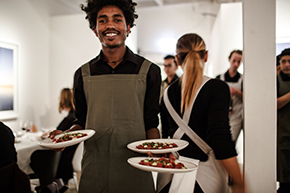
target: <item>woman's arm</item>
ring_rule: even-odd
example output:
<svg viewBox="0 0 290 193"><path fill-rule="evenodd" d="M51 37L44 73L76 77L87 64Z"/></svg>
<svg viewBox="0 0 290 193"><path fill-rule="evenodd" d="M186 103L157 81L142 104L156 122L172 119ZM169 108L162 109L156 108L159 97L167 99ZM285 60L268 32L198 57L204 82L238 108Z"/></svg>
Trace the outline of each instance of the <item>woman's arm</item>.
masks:
<svg viewBox="0 0 290 193"><path fill-rule="evenodd" d="M233 192L236 193L243 193L244 191L244 184L242 175L237 161L236 157L232 157L227 159L221 160L220 160L224 167L228 172L231 177L232 177L233 181Z"/></svg>

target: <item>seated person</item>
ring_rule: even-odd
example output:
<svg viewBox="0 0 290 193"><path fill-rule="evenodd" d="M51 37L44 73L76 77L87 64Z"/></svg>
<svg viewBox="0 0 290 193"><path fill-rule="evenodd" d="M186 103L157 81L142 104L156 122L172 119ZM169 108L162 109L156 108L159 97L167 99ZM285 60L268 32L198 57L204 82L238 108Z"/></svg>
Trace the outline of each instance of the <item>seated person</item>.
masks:
<svg viewBox="0 0 290 193"><path fill-rule="evenodd" d="M20 169L19 168L17 164L17 154L14 145L15 138L10 128L1 122L0 123L0 150L1 154L0 163L0 192L9 192L13 193L19 192L26 193L31 191L29 177Z"/></svg>
<svg viewBox="0 0 290 193"><path fill-rule="evenodd" d="M57 129L63 131L67 130L73 125L73 121L76 119L75 114L73 102L73 97L72 90L69 88L63 88L61 92L60 100L59 105L59 112L61 113L63 110L68 112L68 114L61 122L58 126ZM64 184L67 184L69 179L73 178L73 171L72 160L76 149L78 145L77 143L77 145L66 147L62 153L58 168L57 174L56 178L62 178Z"/></svg>

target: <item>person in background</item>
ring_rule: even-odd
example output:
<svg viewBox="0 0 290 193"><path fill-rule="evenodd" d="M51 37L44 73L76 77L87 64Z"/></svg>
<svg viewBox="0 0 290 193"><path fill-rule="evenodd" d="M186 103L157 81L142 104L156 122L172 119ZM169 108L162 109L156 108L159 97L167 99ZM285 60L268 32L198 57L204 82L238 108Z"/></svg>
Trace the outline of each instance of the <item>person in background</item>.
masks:
<svg viewBox="0 0 290 193"><path fill-rule="evenodd" d="M181 118L185 112L190 112L189 117L188 126L205 142L211 147L217 160L219 160L227 171L233 178L233 192L243 192L243 182L242 177L236 157L236 152L234 143L231 138L228 113L230 98L229 88L227 84L222 81L215 79L209 79L203 86L198 94L191 110L190 106L198 89L203 82L205 78L203 74L204 63L207 61L208 55L204 41L198 34L186 34L179 38L176 47L176 60L184 72L182 76L168 87L168 98L174 109ZM163 109L165 118L168 122L167 127L168 133L171 138L175 135L180 135L182 140L188 141L189 145L184 149L179 151L179 155L200 160L202 166L209 158L199 147L186 133L182 135L176 132L179 127L167 109L163 98L161 105ZM194 193L204 192L203 188L214 183L219 189L212 189L213 186L210 187L212 192L221 193L221 189L227 188L227 181L219 181L219 179L226 179L226 177L218 178L212 180L213 177L207 179L199 180L200 177L208 173L218 175L222 175L210 167L199 167L197 174L197 182L195 185ZM162 193L169 192L170 183L161 190Z"/></svg>
<svg viewBox="0 0 290 193"><path fill-rule="evenodd" d="M217 76L216 78L226 82L229 85L230 89L231 100L230 102L229 115L231 130L232 138L235 143L237 139L242 128L243 122L243 93L242 78L242 74L238 73L238 69L242 61L242 51L240 50L233 50L230 54L228 58L230 63L230 68L223 74Z"/></svg>
<svg viewBox="0 0 290 193"><path fill-rule="evenodd" d="M14 146L15 138L11 129L2 122L0 120L0 153L1 151L0 160L0 192L19 193L30 193L31 191L30 183L28 175L27 175L18 167L17 162L17 153Z"/></svg>
<svg viewBox="0 0 290 193"><path fill-rule="evenodd" d="M164 70L167 75L167 77L166 79L162 81L161 85L160 94L160 98L159 103L160 103L165 89L179 77L176 75L176 71L178 68L175 58L173 55L168 55L164 57ZM162 120L162 115L163 113L161 108L159 109L160 113L161 127L162 138L165 138L163 137L167 136L166 126L164 127L161 125L166 124L166 120Z"/></svg>
<svg viewBox="0 0 290 193"><path fill-rule="evenodd" d="M162 81L161 85L160 96L160 102L163 95L164 90L173 82L177 79L178 79L178 76L176 75L176 71L178 68L178 66L173 55L168 55L164 57L164 70L167 76L167 78L166 79Z"/></svg>
<svg viewBox="0 0 290 193"><path fill-rule="evenodd" d="M160 138L159 130L157 129L158 123L158 113L161 78L160 68L143 57L133 53L125 44L126 37L130 34L130 30L134 25L134 21L138 16L135 12L136 3L131 0L89 0L86 5L81 5L82 10L86 12L90 27L99 39L101 43L102 48L98 56L82 66L75 72L74 81L74 102L76 110L76 122L68 131L87 129L92 129L96 131L96 134L84 142L84 153L82 161L82 171L79 189L79 193L89 193L93 192L98 193L104 192L108 193L125 192L151 193L155 192L152 173L139 170L131 166L127 162L128 158L141 155L128 149L127 144L139 140ZM51 134L51 139L59 132L54 130Z"/></svg>
<svg viewBox="0 0 290 193"><path fill-rule="evenodd" d="M290 193L290 47L281 52L280 57L280 71L277 77L277 110L278 108L277 115L277 181L279 182L279 186L278 193Z"/></svg>
<svg viewBox="0 0 290 193"><path fill-rule="evenodd" d="M73 102L73 96L72 89L68 88L63 88L60 95L59 108L59 114L63 111L67 112L68 114L61 122L57 127L56 129L61 131L65 131L69 129L73 124L76 118L75 113L75 108ZM72 160L77 147L78 147L78 143L77 145L70 146L64 149L63 151L60 159L56 177L57 179L60 178L62 179L64 184L67 185L69 179L73 178L73 171Z"/></svg>

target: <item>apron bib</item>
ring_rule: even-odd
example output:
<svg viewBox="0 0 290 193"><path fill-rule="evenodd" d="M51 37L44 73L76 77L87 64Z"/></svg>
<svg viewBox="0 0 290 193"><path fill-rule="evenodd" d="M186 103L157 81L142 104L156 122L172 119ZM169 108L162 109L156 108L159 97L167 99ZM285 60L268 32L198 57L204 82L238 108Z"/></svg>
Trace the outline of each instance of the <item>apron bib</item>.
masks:
<svg viewBox="0 0 290 193"><path fill-rule="evenodd" d="M231 96L232 101L232 105L233 107L232 112L229 116L230 124L231 128L230 128L232 136L233 141L236 141L242 128L243 118L243 104L241 99L234 95ZM231 87L235 88L239 90L242 90L241 86L242 80L242 74L241 76L238 81L239 82L226 82L225 79L224 75L223 73L220 77L220 79L228 84L229 87Z"/></svg>
<svg viewBox="0 0 290 193"><path fill-rule="evenodd" d="M168 92L168 89L165 90L164 97L164 101L167 109L172 117L179 127L172 137L175 139L180 139L184 134L188 135L195 144L204 152L208 155L208 160L205 162L199 162L197 159L187 158L180 156L182 160L190 161L194 164L199 165L197 170L187 173L181 174L177 174L171 175L172 181L169 193L191 193L194 191L195 181L197 181L200 186L205 193L228 193L229 191L227 184L228 180L228 175L226 171L219 161L215 159L215 156L212 149L188 126L192 108L196 98L199 92L203 86L210 78L204 76L204 81L197 91L189 108L184 114L182 120L179 116L170 103L167 92ZM160 181L159 191L170 181L170 176L164 177L161 177L165 174L161 174Z"/></svg>
<svg viewBox="0 0 290 193"><path fill-rule="evenodd" d="M146 90L146 78L151 62L145 60L142 65L138 74L114 74L91 76L89 64L86 64L81 67L84 84L84 89L87 105L86 129L92 129L96 131L95 135L84 143L84 155L82 161L82 172L79 191L81 193L114 193L118 192L123 193L140 192L149 193L154 192L154 185L151 173L139 170L131 166L127 163L127 159L131 157L140 156L140 154L131 151L126 147L128 143L138 140L146 139L144 120L144 109L143 109Z"/></svg>
<svg viewBox="0 0 290 193"><path fill-rule="evenodd" d="M277 111L277 181L281 182L288 183L290 182L290 164L289 166L290 160L290 103L288 103L282 108ZM279 85L278 97L284 95L290 91L290 81L283 81L279 73L278 77Z"/></svg>

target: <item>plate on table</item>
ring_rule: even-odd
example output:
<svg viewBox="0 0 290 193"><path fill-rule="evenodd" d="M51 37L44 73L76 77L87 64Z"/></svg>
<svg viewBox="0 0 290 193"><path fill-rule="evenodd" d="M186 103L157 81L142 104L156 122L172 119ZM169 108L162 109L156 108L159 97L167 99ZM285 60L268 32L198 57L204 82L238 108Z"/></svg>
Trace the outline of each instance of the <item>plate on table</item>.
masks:
<svg viewBox="0 0 290 193"><path fill-rule="evenodd" d="M190 172L195 170L199 167L196 164L185 161L174 160L176 161L174 162L181 163L179 162L183 163L186 168L184 169L165 168L161 167L156 167L152 166L144 165L139 164L141 160L150 159L158 159L160 158L152 157L131 157L133 158L129 158L127 161L130 165L141 170L151 172L168 173L181 173Z"/></svg>
<svg viewBox="0 0 290 193"><path fill-rule="evenodd" d="M190 143L184 140L176 139L147 139L149 140L144 140L133 142L127 145L128 148L133 151L140 153L145 153L145 154L149 151L153 153L154 154L159 154L175 152L185 148ZM173 147L165 149L140 149L136 147L145 143L153 143L151 142L156 143L171 143L171 144L173 143L177 145L177 147Z"/></svg>
<svg viewBox="0 0 290 193"><path fill-rule="evenodd" d="M64 136L65 135L70 134L74 134L79 133L86 134L86 136L84 136L70 140L66 141L59 142L55 142L51 139L48 138L43 140L38 143L40 146L49 148L53 149L57 149L66 147L74 145L86 140L93 136L95 133L95 131L93 130L78 130L76 131L68 132L57 135L56 135L54 139L58 139Z"/></svg>

